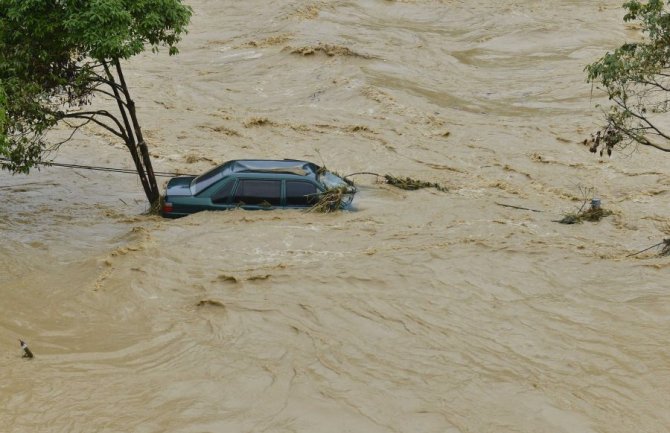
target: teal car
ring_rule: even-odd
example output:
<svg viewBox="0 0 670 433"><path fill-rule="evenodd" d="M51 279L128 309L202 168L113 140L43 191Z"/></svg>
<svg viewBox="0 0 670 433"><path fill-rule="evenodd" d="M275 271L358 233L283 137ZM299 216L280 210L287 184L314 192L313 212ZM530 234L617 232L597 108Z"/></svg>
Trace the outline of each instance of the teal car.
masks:
<svg viewBox="0 0 670 433"><path fill-rule="evenodd" d="M315 205L328 190L339 190L344 192L345 199L341 202L341 207L348 207L351 203L356 190L351 183L311 162L298 160L233 160L225 163L199 176L183 176L170 179L163 198L162 215L168 218L176 218L206 210L225 210L239 208L250 210L266 210L278 208L307 208Z"/></svg>

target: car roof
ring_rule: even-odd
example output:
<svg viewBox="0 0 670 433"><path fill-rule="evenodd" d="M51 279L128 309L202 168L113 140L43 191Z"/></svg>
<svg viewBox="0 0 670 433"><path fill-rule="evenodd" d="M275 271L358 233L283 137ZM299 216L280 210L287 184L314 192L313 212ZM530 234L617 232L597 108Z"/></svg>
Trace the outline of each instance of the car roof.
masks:
<svg viewBox="0 0 670 433"><path fill-rule="evenodd" d="M307 161L287 159L281 160L245 159L243 160L232 160L220 165L197 177L192 182L196 194L221 179L232 174L245 173L260 173L285 174L306 177L313 179L317 178L320 167L313 163Z"/></svg>
<svg viewBox="0 0 670 433"><path fill-rule="evenodd" d="M284 173L302 176L316 175L319 168L316 164L310 162L298 160L233 160L223 165L229 165L227 168L230 173L239 173L243 172L252 173Z"/></svg>

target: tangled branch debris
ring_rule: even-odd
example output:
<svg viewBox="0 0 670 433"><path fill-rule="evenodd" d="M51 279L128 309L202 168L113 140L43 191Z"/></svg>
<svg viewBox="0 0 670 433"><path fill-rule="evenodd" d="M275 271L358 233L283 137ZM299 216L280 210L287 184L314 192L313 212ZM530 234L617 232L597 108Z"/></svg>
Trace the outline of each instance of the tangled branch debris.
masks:
<svg viewBox="0 0 670 433"><path fill-rule="evenodd" d="M544 212L541 210L539 210L525 207L513 205L502 203L496 202L497 205L510 208L521 210L525 210L535 212Z"/></svg>
<svg viewBox="0 0 670 433"><path fill-rule="evenodd" d="M585 210L582 210L576 213L569 213L565 215L562 219L557 221L558 222L564 224L573 224L580 223L584 221L595 222L599 221L603 218L614 213L609 210L604 209L600 207L594 207L592 206Z"/></svg>
<svg viewBox="0 0 670 433"><path fill-rule="evenodd" d="M344 186L337 188L333 188L317 195L318 200L311 208L307 209L307 212L311 212L328 213L336 211L344 207L351 198L351 188Z"/></svg>
<svg viewBox="0 0 670 433"><path fill-rule="evenodd" d="M372 175L384 179L387 184L406 190L416 190L424 188L435 188L439 191L448 192L447 188L437 183L432 183L419 180L408 177L397 177L389 174L383 175L370 172L356 172L348 175L344 177L345 179L352 176L359 175Z"/></svg>
<svg viewBox="0 0 670 433"><path fill-rule="evenodd" d="M670 256L670 238L667 238L662 241L649 247L631 254L630 254L625 257L630 257L635 256L652 249L659 246L663 245L660 252L659 251L658 256L664 257L666 256Z"/></svg>
<svg viewBox="0 0 670 433"><path fill-rule="evenodd" d="M439 191L446 192L449 190L445 187L444 187L437 183L432 183L419 180L408 177L397 177L387 174L383 176L387 184L394 186L401 189L408 190L416 190L424 188L434 188Z"/></svg>
<svg viewBox="0 0 670 433"><path fill-rule="evenodd" d="M660 253L659 252L659 256L670 256L670 238L667 238L663 240L663 247Z"/></svg>
<svg viewBox="0 0 670 433"><path fill-rule="evenodd" d="M613 214L613 212L601 207L599 199L589 199L589 197L593 197L595 192L595 188L587 188L579 185L579 189L581 193L583 202L578 211L574 213L568 213L560 220L553 220L556 222L563 224L576 224L584 221L595 222L599 221L605 217ZM586 206L591 201L591 204L587 209Z"/></svg>

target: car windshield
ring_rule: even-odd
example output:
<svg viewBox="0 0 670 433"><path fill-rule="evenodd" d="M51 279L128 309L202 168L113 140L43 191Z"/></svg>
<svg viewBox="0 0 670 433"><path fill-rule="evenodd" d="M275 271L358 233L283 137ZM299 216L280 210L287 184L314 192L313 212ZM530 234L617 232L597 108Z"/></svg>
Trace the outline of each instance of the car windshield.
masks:
<svg viewBox="0 0 670 433"><path fill-rule="evenodd" d="M320 175L319 179L326 189L331 189L350 186L345 180L340 177L329 171L325 171Z"/></svg>
<svg viewBox="0 0 670 433"><path fill-rule="evenodd" d="M319 180L325 187L327 190L334 189L344 188L344 195L342 203L342 207L348 207L352 202L355 194L357 190L353 184L349 183L339 176L329 171L325 171L320 175Z"/></svg>

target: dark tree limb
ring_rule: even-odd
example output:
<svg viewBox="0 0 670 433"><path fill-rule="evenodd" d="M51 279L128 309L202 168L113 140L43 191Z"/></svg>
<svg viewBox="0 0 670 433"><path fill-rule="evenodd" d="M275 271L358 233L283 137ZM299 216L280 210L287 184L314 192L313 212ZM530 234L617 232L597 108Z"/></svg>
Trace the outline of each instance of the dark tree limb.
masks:
<svg viewBox="0 0 670 433"><path fill-rule="evenodd" d="M100 111L79 112L67 113L62 116L62 119L67 119L71 118L80 119L88 119L102 127L118 137L127 140L127 134L123 127L117 119L112 115L108 112L104 110L98 110ZM107 118L111 120L115 123L119 130L117 130L103 122L97 119L96 120L96 116L102 116Z"/></svg>
<svg viewBox="0 0 670 433"><path fill-rule="evenodd" d="M115 58L113 61L122 90L125 96L125 100L127 104L128 112L132 121L138 147L142 157L143 167L146 171L146 175L149 186L147 193L152 206L159 202L160 194L147 145L143 137L137 116L135 104L130 95L124 76L119 59Z"/></svg>
<svg viewBox="0 0 670 433"><path fill-rule="evenodd" d="M540 210L529 208L513 205L502 203L496 202L497 205L510 208L521 210L525 210L535 212L542 212L544 211Z"/></svg>

